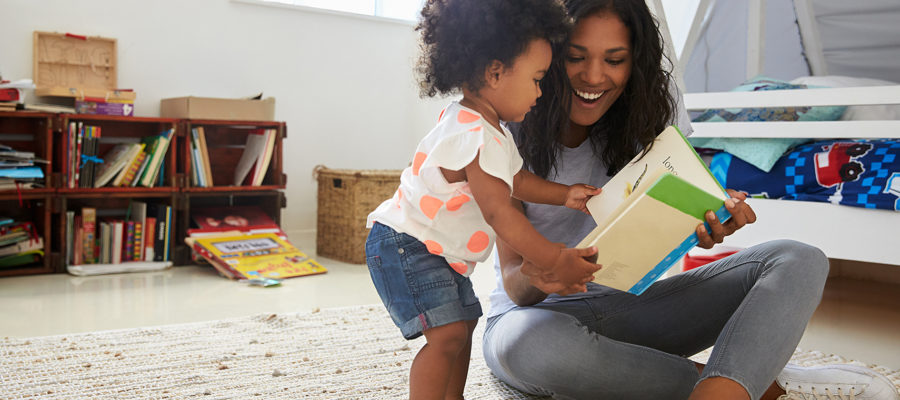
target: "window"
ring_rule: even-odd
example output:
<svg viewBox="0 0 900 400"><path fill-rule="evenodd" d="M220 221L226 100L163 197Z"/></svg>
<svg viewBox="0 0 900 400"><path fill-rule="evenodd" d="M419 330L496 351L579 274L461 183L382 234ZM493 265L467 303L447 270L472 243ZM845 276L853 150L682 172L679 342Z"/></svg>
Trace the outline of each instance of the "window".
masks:
<svg viewBox="0 0 900 400"><path fill-rule="evenodd" d="M424 0L259 0L263 2L284 4L302 6L343 12L396 19L412 21L417 20L420 11L424 4Z"/></svg>

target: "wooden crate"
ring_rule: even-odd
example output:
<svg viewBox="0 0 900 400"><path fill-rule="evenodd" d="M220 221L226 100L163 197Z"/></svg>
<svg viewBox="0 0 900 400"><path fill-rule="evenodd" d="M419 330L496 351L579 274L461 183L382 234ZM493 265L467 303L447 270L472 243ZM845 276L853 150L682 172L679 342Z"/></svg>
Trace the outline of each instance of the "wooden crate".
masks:
<svg viewBox="0 0 900 400"><path fill-rule="evenodd" d="M368 233L366 226L366 218L378 205L392 196L399 186L401 170L365 170L329 169L319 165L315 170L318 187L317 238L317 255L357 264L365 264L365 243Z"/></svg>
<svg viewBox="0 0 900 400"><path fill-rule="evenodd" d="M116 39L97 37L88 37L69 34L34 31L33 60L33 77L35 85L35 94L39 96L57 96L79 98L98 98L107 101L134 101L135 92L119 90L117 84L117 62Z"/></svg>

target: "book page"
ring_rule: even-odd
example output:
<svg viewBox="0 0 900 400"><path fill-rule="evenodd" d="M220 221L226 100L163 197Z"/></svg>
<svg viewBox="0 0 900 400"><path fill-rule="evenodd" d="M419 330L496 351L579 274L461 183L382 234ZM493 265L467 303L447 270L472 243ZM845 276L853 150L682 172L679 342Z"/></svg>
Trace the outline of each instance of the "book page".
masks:
<svg viewBox="0 0 900 400"><path fill-rule="evenodd" d="M602 265L601 269L594 274L596 283L624 291L628 291L650 271L687 237L693 233L700 220L678 211L643 193L637 200L603 231L586 240L585 246L595 245L598 249L598 258L597 263Z"/></svg>
<svg viewBox="0 0 900 400"><path fill-rule="evenodd" d="M635 189L635 184L639 190L642 182L647 183L654 182L646 175L654 175L660 169L673 174L714 195L724 200L727 196L723 189L712 175L705 164L690 145L676 128L671 126L659 134L649 153L643 156L639 154L621 170L604 186L601 194L593 197L587 202L587 207L599 226L605 226L613 216L617 215L616 210Z"/></svg>

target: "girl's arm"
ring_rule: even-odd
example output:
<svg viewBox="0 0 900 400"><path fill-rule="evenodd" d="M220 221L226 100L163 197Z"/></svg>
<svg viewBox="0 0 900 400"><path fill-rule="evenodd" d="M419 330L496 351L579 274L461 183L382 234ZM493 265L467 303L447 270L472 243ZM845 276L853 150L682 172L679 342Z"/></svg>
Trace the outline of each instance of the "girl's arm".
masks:
<svg viewBox="0 0 900 400"><path fill-rule="evenodd" d="M512 197L526 202L565 206L588 213L586 202L592 196L599 194L601 190L592 186L583 184L566 185L549 181L539 177L523 168L514 177Z"/></svg>
<svg viewBox="0 0 900 400"><path fill-rule="evenodd" d="M510 202L510 189L504 181L486 173L479 167L479 155L464 168L474 199L478 205L486 222L493 228L499 238L508 244L511 249L533 263L541 273L551 273L555 278L565 282L575 281L574 276L585 270L594 271L599 267L583 258L595 254L597 248L581 249L567 249L552 243L537 232L523 214L514 208Z"/></svg>
<svg viewBox="0 0 900 400"><path fill-rule="evenodd" d="M566 202L569 186L558 183L545 180L537 176L523 167L514 177L513 191L512 196L517 199L533 203L556 205L562 205Z"/></svg>
<svg viewBox="0 0 900 400"><path fill-rule="evenodd" d="M591 274L586 274L581 282L567 286L557 281L550 281L544 280L539 277L530 277L522 273L521 269L527 263L520 254L511 249L503 239L498 237L497 242L497 249L504 289L511 300L519 306L527 306L539 303L545 299L550 292L564 295L586 291L585 283L593 279ZM521 213L524 212L521 202L511 198L512 207Z"/></svg>

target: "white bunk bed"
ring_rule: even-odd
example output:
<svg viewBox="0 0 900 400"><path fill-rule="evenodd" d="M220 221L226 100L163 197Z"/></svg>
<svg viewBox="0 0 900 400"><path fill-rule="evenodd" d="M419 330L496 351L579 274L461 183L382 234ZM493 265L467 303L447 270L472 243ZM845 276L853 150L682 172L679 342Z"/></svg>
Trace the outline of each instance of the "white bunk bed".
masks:
<svg viewBox="0 0 900 400"><path fill-rule="evenodd" d="M781 238L795 239L819 247L830 258L895 265L900 266L900 211L870 209L816 202L762 199L749 199L748 203L758 215L758 221L727 238L725 245L745 247L769 240ZM685 105L690 110L702 110L713 108L900 104L900 86L793 90L785 91L698 93L685 95ZM877 121L777 122L693 122L693 137L768 138L833 138L848 139L887 138L900 139L900 120Z"/></svg>
<svg viewBox="0 0 900 400"><path fill-rule="evenodd" d="M765 241L782 238L794 239L819 247L830 258L900 266L900 211L862 208L818 202L764 199L749 199L748 203L758 215L758 221L728 237L724 245L746 247ZM685 93L684 100L686 109L696 111L711 109L816 106L900 105L900 86L883 86L737 92ZM694 138L799 138L822 139L867 139L888 138L900 140L900 120L868 120L864 121L792 122L694 122ZM828 75L828 67L813 7L816 0L793 0L796 19L794 30L800 33L797 43L802 41L803 55L813 75ZM747 6L746 79L765 73L766 0L750 0L741 3ZM675 61L674 69L680 87L684 88L684 72L704 30L715 5L715 0L699 0L698 10L681 54L676 55L671 46L667 46L668 57ZM649 4L659 18L665 39L672 43L660 0L648 0ZM834 2L823 6L819 11L834 9ZM883 1L869 3L874 6L885 7ZM895 4L889 4L893 12L897 12Z"/></svg>

